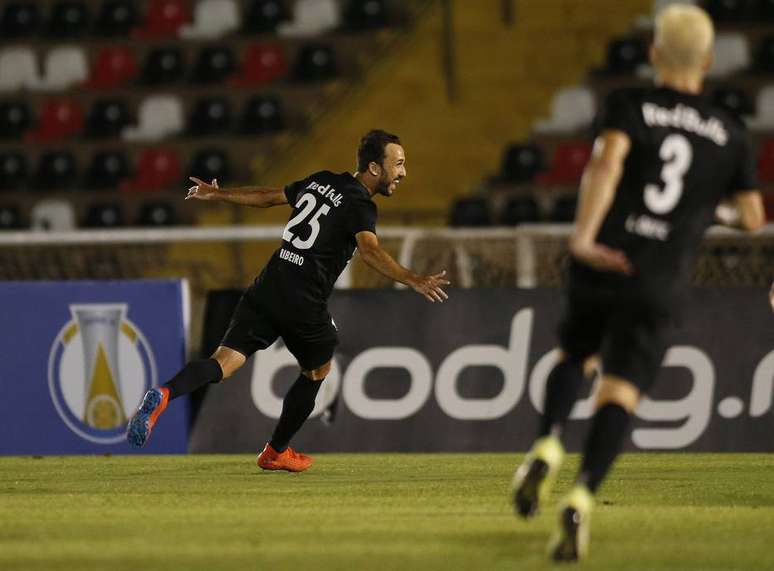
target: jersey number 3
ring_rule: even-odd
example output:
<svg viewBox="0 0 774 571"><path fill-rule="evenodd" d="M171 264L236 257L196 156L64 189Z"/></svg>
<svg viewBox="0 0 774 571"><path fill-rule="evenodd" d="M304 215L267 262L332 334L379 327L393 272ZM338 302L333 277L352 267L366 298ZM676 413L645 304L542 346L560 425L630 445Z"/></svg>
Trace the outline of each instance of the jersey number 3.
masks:
<svg viewBox="0 0 774 571"><path fill-rule="evenodd" d="M661 173L661 178L664 184L663 189L657 185L649 184L645 186L644 199L645 205L655 214L663 215L668 213L674 209L682 196L684 176L690 167L692 160L692 146L685 136L678 134L671 134L665 138L660 148L659 154L664 163Z"/></svg>
<svg viewBox="0 0 774 571"><path fill-rule="evenodd" d="M320 225L319 218L327 214L330 210L330 206L326 204L321 205L315 212L313 216L308 221L311 231L307 239L303 240L293 234L290 230L298 225L307 218L312 211L314 211L317 205L317 200L313 194L308 193L302 195L296 203L296 208L301 210L298 214L289 221L283 232L283 239L291 244L298 249L302 250L306 250L312 247L320 232Z"/></svg>

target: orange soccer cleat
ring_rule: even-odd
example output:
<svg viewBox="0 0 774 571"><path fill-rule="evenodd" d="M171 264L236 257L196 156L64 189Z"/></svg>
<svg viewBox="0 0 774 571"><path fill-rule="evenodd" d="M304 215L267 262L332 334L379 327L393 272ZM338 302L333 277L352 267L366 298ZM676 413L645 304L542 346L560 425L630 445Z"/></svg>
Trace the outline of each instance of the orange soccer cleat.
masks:
<svg viewBox="0 0 774 571"><path fill-rule="evenodd" d="M162 412L166 409L169 399L169 389L165 387L160 388L153 388L146 393L139 409L128 424L126 436L127 440L131 446L138 448L143 446L147 441L155 424Z"/></svg>
<svg viewBox="0 0 774 571"><path fill-rule="evenodd" d="M297 452L289 447L282 452L277 452L268 442L257 459L257 465L264 470L283 470L291 472L302 472L308 469L313 463L313 459L309 456Z"/></svg>

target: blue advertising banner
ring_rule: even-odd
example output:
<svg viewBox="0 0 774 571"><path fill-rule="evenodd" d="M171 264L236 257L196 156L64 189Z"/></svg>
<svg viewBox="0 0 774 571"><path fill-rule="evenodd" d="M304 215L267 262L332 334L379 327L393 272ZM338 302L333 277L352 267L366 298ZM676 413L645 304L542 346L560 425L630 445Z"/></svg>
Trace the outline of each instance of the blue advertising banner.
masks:
<svg viewBox="0 0 774 571"><path fill-rule="evenodd" d="M185 453L187 449L187 412L185 406L171 407L159 424L164 426L141 452L130 448L124 438L126 423L137 408L146 390L168 379L184 365L187 304L184 282L177 280L139 280L131 281L0 282L0 436L0 454L72 454Z"/></svg>

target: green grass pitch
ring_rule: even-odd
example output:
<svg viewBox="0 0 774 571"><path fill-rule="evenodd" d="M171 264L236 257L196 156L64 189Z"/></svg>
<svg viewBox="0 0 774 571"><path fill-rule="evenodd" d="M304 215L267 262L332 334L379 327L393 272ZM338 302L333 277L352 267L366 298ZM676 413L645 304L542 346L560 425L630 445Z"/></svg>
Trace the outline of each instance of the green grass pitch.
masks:
<svg viewBox="0 0 774 571"><path fill-rule="evenodd" d="M314 467L305 474L262 473L248 456L0 458L0 570L174 570L266 569L321 570L333 569L510 570L556 569L545 560L544 547L555 517L554 505L561 492L566 490L577 466L578 456L569 457L551 502L536 519L526 524L513 516L506 491L519 454L362 454L358 455L319 455ZM628 454L621 459L601 491L594 515L590 559L578 568L600 570L774 570L774 455Z"/></svg>

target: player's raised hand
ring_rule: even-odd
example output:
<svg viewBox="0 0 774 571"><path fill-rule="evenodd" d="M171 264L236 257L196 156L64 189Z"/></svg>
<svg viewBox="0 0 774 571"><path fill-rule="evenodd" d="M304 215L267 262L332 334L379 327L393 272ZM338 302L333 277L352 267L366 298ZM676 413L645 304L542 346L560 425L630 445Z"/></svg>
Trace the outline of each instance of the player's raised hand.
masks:
<svg viewBox="0 0 774 571"><path fill-rule="evenodd" d="M617 273L625 275L630 275L634 272L631 263L623 251L610 248L601 244L596 243L588 245L575 245L571 248L573 257L594 269L599 271Z"/></svg>
<svg viewBox="0 0 774 571"><path fill-rule="evenodd" d="M214 200L218 198L217 195L219 191L218 181L214 178L209 184L195 177L189 177L189 180L195 184L188 189L188 193L185 199L186 200L193 198L203 200Z"/></svg>
<svg viewBox="0 0 774 571"><path fill-rule="evenodd" d="M431 302L442 302L449 297L441 287L450 285L450 282L445 278L446 270L439 272L439 273L427 276L419 276L409 284L418 293L422 295Z"/></svg>

